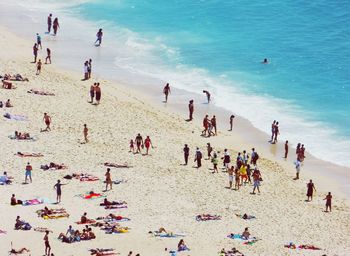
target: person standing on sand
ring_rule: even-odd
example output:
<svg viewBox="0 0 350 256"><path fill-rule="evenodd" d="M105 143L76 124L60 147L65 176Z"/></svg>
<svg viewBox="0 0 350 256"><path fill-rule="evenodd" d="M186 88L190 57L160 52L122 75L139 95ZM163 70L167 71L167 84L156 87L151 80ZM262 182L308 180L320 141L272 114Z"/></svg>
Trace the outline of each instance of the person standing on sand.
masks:
<svg viewBox="0 0 350 256"><path fill-rule="evenodd" d="M210 143L207 143L207 152L208 160L212 159L211 158L211 154L213 150L213 149Z"/></svg>
<svg viewBox="0 0 350 256"><path fill-rule="evenodd" d="M136 144L137 148L136 153L141 153L141 146L143 149L144 144L143 143L143 139L141 135L139 134L141 133L138 133L135 139Z"/></svg>
<svg viewBox="0 0 350 256"><path fill-rule="evenodd" d="M62 184L60 180L57 180L57 182L54 186L54 189L56 189L56 196L57 196L56 198L57 204L61 202L61 197L62 191L61 187L64 185L65 185L67 184Z"/></svg>
<svg viewBox="0 0 350 256"><path fill-rule="evenodd" d="M96 83L92 84L94 85L91 85L90 89L90 93L91 101L88 103L93 103L93 100L95 96L95 91Z"/></svg>
<svg viewBox="0 0 350 256"><path fill-rule="evenodd" d="M33 63L36 63L37 59L38 51L38 47L36 42L33 47L33 51L34 59Z"/></svg>
<svg viewBox="0 0 350 256"><path fill-rule="evenodd" d="M326 208L325 212L328 212L328 207L330 212L331 212L331 208L332 198L331 192L327 193L329 194L322 200L326 200Z"/></svg>
<svg viewBox="0 0 350 256"><path fill-rule="evenodd" d="M23 183L28 184L28 176L31 184L32 182L32 178L31 174L32 170L32 167L29 162L28 162L25 169L25 182Z"/></svg>
<svg viewBox="0 0 350 256"><path fill-rule="evenodd" d="M48 60L49 60L49 64L51 64L51 51L48 47L46 50L47 50L47 56L45 60L45 64L48 64Z"/></svg>
<svg viewBox="0 0 350 256"><path fill-rule="evenodd" d="M202 154L198 147L197 148L196 150L194 162L197 162L197 169L201 167Z"/></svg>
<svg viewBox="0 0 350 256"><path fill-rule="evenodd" d="M205 90L203 90L203 93L205 93L207 98L207 102L209 105L211 98L211 96L209 92Z"/></svg>
<svg viewBox="0 0 350 256"><path fill-rule="evenodd" d="M188 159L190 150L187 144L185 144L183 149L184 155L185 165L189 164L188 163Z"/></svg>
<svg viewBox="0 0 350 256"><path fill-rule="evenodd" d="M238 168L237 167L234 169L235 181L235 190L239 190L240 186L240 172ZM233 169L233 166L232 167Z"/></svg>
<svg viewBox="0 0 350 256"><path fill-rule="evenodd" d="M57 35L57 31L60 26L59 25L58 18L56 17L53 22L53 27L54 35L56 36Z"/></svg>
<svg viewBox="0 0 350 256"><path fill-rule="evenodd" d="M151 140L149 136L147 136L144 142L146 149L146 155L150 154L149 153L149 149L152 145L152 149L153 147Z"/></svg>
<svg viewBox="0 0 350 256"><path fill-rule="evenodd" d="M228 168L228 173L229 183L229 187L227 188L231 189L232 188L234 172L234 168L233 166L230 168Z"/></svg>
<svg viewBox="0 0 350 256"><path fill-rule="evenodd" d="M165 104L166 102L167 104L168 96L171 92L170 88L169 83L167 83L164 88L163 91L163 92L165 95Z"/></svg>
<svg viewBox="0 0 350 256"><path fill-rule="evenodd" d="M88 143L88 137L87 139L88 135L88 129L86 124L84 124L84 128L83 131L85 143Z"/></svg>
<svg viewBox="0 0 350 256"><path fill-rule="evenodd" d="M94 44L96 45L94 46L100 46L102 42L103 32L102 33L102 28L100 28L97 33L96 35L97 39ZM97 43L99 44L96 44Z"/></svg>
<svg viewBox="0 0 350 256"><path fill-rule="evenodd" d="M89 78L88 73L89 75L88 61L85 61L84 64L84 79L82 80L88 80Z"/></svg>
<svg viewBox="0 0 350 256"><path fill-rule="evenodd" d="M259 155L258 154L255 150L255 148L252 148L251 159L251 164L255 165L256 167L257 163L258 159L259 159Z"/></svg>
<svg viewBox="0 0 350 256"><path fill-rule="evenodd" d="M189 121L192 121L193 119L194 106L194 102L195 101L191 100L190 99L188 107L189 109Z"/></svg>
<svg viewBox="0 0 350 256"><path fill-rule="evenodd" d="M314 184L311 179L307 185L307 200L308 202L312 201L313 197L313 192L316 191Z"/></svg>
<svg viewBox="0 0 350 256"><path fill-rule="evenodd" d="M110 190L112 190L112 181L110 172L110 168L107 168L107 170L105 174L106 180L105 179L106 187L105 191L107 191L108 187L108 185L110 186Z"/></svg>
<svg viewBox="0 0 350 256"><path fill-rule="evenodd" d="M230 127L229 131L232 131L233 129L233 121L235 117L236 116L232 115L230 117Z"/></svg>
<svg viewBox="0 0 350 256"><path fill-rule="evenodd" d="M279 122L276 122L274 129L273 136L274 138L272 144L278 143L277 142L277 138L280 133L279 132Z"/></svg>
<svg viewBox="0 0 350 256"><path fill-rule="evenodd" d="M37 34L36 32L37 42L38 48L40 45L40 49L42 49L41 37L38 32Z"/></svg>
<svg viewBox="0 0 350 256"><path fill-rule="evenodd" d="M46 125L46 129L40 131L51 131L50 127L51 121L52 121L50 116L46 113L44 113L43 121L44 121Z"/></svg>
<svg viewBox="0 0 350 256"><path fill-rule="evenodd" d="M46 230L44 238L43 238L45 246L45 255L50 256L51 248L49 241L48 234L49 236L49 232L50 231Z"/></svg>
<svg viewBox="0 0 350 256"><path fill-rule="evenodd" d="M287 159L289 148L288 144L288 140L287 139L284 146L285 148L284 158Z"/></svg>
<svg viewBox="0 0 350 256"><path fill-rule="evenodd" d="M206 136L208 129L209 119L207 114L203 120L203 128L204 128L202 132L202 135L205 136Z"/></svg>
<svg viewBox="0 0 350 256"><path fill-rule="evenodd" d="M275 128L276 120L274 120L271 126L271 138L269 142L271 142L272 144L274 136L274 132Z"/></svg>
<svg viewBox="0 0 350 256"><path fill-rule="evenodd" d="M88 79L92 78L91 77L92 69L92 59L89 59L88 64Z"/></svg>
<svg viewBox="0 0 350 256"><path fill-rule="evenodd" d="M37 64L37 68L36 75L39 75L41 73L42 63L40 58Z"/></svg>
<svg viewBox="0 0 350 256"><path fill-rule="evenodd" d="M217 134L217 126L216 117L214 114L211 120L212 128L213 126L215 137Z"/></svg>
<svg viewBox="0 0 350 256"><path fill-rule="evenodd" d="M52 21L52 14L50 13L47 19L48 33L52 32L51 31Z"/></svg>
<svg viewBox="0 0 350 256"><path fill-rule="evenodd" d="M97 106L99 103L100 105L101 93L100 83L97 83L95 89L96 98L96 102Z"/></svg>
<svg viewBox="0 0 350 256"><path fill-rule="evenodd" d="M296 178L295 176L294 180L298 180L299 178L300 171L301 167L301 163L299 158L296 158L298 159L294 162L296 170Z"/></svg>
<svg viewBox="0 0 350 256"><path fill-rule="evenodd" d="M218 169L217 167L219 162L217 154L214 152L211 162L213 163L213 173L212 171L213 175L215 172L218 173Z"/></svg>

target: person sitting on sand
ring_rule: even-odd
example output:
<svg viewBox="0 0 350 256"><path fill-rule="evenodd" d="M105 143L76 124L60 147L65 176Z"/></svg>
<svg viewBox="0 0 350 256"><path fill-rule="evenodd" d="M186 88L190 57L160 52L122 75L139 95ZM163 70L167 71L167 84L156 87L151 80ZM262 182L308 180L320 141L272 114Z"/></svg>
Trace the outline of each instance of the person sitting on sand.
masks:
<svg viewBox="0 0 350 256"><path fill-rule="evenodd" d="M96 236L90 227L87 231L88 231L88 236L89 240L97 238L96 237Z"/></svg>
<svg viewBox="0 0 350 256"><path fill-rule="evenodd" d="M10 99L8 99L5 104L5 107L9 108L7 107L13 107L13 106L10 101Z"/></svg>
<svg viewBox="0 0 350 256"><path fill-rule="evenodd" d="M10 82L8 82L3 80L2 83L2 87L5 89L14 89L17 87L13 86L14 85Z"/></svg>
<svg viewBox="0 0 350 256"><path fill-rule="evenodd" d="M22 201L21 200L17 200L15 196L15 194L12 194L11 198L10 203L12 206L17 205L21 205L22 203Z"/></svg>
<svg viewBox="0 0 350 256"><path fill-rule="evenodd" d="M250 236L250 232L248 231L248 227L246 227L241 236L242 239L244 239L248 240Z"/></svg>
<svg viewBox="0 0 350 256"><path fill-rule="evenodd" d="M186 245L183 239L181 239L178 244L178 251L180 252L181 251L185 251L190 249L186 246Z"/></svg>
<svg viewBox="0 0 350 256"><path fill-rule="evenodd" d="M87 213L85 212L81 217L80 223L81 222L83 224L88 222L89 219L87 217Z"/></svg>
<svg viewBox="0 0 350 256"><path fill-rule="evenodd" d="M3 175L0 176L0 185L4 185L4 184L8 185L12 183L14 178L10 176L7 175L7 172L4 172Z"/></svg>

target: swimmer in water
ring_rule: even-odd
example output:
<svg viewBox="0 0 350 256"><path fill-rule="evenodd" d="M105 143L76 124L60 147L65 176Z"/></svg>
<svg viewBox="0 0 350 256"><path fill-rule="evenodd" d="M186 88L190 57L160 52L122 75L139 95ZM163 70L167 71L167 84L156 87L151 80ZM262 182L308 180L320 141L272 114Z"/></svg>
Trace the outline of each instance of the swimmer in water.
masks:
<svg viewBox="0 0 350 256"><path fill-rule="evenodd" d="M262 64L268 64L269 63L267 58L264 58L263 62L262 60Z"/></svg>

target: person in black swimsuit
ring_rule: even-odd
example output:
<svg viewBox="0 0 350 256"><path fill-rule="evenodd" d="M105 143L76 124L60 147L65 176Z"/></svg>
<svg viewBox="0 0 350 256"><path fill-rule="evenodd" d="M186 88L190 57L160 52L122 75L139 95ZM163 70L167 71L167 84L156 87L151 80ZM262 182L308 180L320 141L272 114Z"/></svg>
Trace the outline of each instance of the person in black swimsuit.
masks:
<svg viewBox="0 0 350 256"><path fill-rule="evenodd" d="M67 184L62 184L60 180L57 180L57 183L54 185L54 189L56 189L57 199L57 203L60 203L61 201L61 196L62 192L61 187L62 186Z"/></svg>

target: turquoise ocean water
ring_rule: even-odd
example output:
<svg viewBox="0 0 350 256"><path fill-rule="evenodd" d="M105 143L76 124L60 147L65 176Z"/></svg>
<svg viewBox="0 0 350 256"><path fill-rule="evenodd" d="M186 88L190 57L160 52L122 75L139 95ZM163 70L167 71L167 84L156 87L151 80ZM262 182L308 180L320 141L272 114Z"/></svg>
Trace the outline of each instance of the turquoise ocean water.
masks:
<svg viewBox="0 0 350 256"><path fill-rule="evenodd" d="M350 151L350 120L348 116L350 112L350 5L347 0L329 1L273 0L269 1L217 0L92 0L90 1L62 1L70 4L65 9L81 20L89 21L103 27L105 34L105 44L116 50L114 64L116 68L122 69L170 82L172 86L194 92L207 88L213 93L215 104L247 118L258 128L268 132L272 119L280 120L282 137L295 143L302 141L315 156L343 165L350 166L350 160L346 157ZM260 64L265 57L271 62L267 65Z"/></svg>

